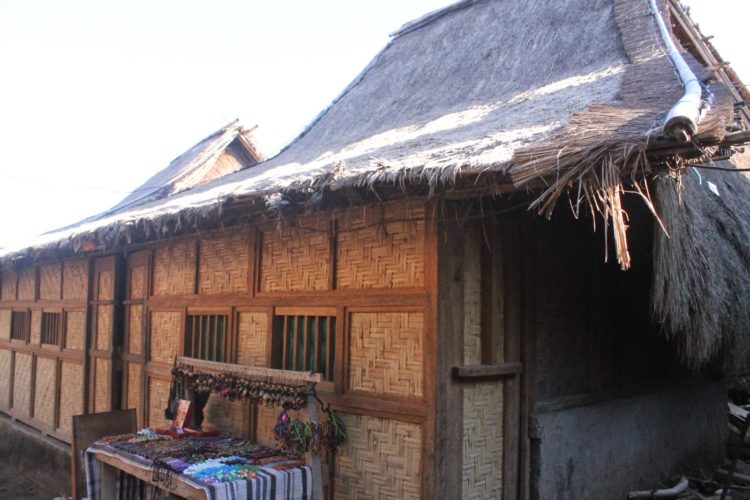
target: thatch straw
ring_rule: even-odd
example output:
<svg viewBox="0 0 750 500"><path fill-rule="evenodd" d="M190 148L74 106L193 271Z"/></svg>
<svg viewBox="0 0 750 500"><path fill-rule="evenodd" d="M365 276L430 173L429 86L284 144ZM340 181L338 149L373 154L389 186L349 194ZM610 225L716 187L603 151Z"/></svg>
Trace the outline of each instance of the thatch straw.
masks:
<svg viewBox="0 0 750 500"><path fill-rule="evenodd" d="M739 173L691 169L679 178L661 174L656 182L656 206L670 236L660 230L656 230L654 245L654 274L652 296L654 318L662 323L666 334L674 340L685 363L695 369L720 359L724 369L730 371L745 368L750 347L748 328L750 321L750 220L747 216L747 204L750 199L750 181ZM723 166L731 166L730 162L719 162ZM713 193L712 183L719 195Z"/></svg>

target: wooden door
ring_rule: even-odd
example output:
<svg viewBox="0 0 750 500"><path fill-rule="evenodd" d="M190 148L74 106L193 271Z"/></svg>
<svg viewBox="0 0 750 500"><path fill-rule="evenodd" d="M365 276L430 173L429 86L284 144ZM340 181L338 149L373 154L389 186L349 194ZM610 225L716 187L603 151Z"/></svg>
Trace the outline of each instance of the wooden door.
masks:
<svg viewBox="0 0 750 500"><path fill-rule="evenodd" d="M150 255L147 249L128 255L124 277L126 283L123 303L124 335L122 351L122 376L123 380L122 387L121 405L123 409L132 408L136 409L138 426L144 426L144 373L146 358L145 354L146 326L146 303L149 286L149 273Z"/></svg>
<svg viewBox="0 0 750 500"><path fill-rule="evenodd" d="M119 343L119 319L118 298L119 280L116 255L95 259L92 276L92 292L89 309L91 316L91 334L88 349L88 370L89 376L88 413L96 413L110 411L118 407L119 393L117 389L119 361L117 354Z"/></svg>

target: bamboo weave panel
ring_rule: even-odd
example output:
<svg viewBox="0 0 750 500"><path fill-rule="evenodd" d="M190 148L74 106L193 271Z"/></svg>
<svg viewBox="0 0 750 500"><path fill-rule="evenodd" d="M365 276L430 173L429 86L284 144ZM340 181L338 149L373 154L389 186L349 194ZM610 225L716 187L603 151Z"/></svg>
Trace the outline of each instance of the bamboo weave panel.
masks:
<svg viewBox="0 0 750 500"><path fill-rule="evenodd" d="M5 270L2 274L2 282L1 297L3 301L12 301L16 299L16 285L17 275L14 271L10 270Z"/></svg>
<svg viewBox="0 0 750 500"><path fill-rule="evenodd" d="M239 293L248 291L249 246L248 235L244 233L238 233L228 236L204 240L200 242L199 265L199 293L205 294L218 293Z"/></svg>
<svg viewBox="0 0 750 500"><path fill-rule="evenodd" d="M182 241L165 244L157 247L154 254L153 289L153 295L180 295L193 294L195 282L195 244L191 241Z"/></svg>
<svg viewBox="0 0 750 500"><path fill-rule="evenodd" d="M32 355L16 352L15 357L13 396L13 409L21 415L29 416L30 412L31 377L32 359Z"/></svg>
<svg viewBox="0 0 750 500"><path fill-rule="evenodd" d="M66 334L65 347L69 349L83 349L85 330L85 311L68 311L66 314Z"/></svg>
<svg viewBox="0 0 750 500"><path fill-rule="evenodd" d="M149 353L149 360L171 363L182 349L181 342L182 313L178 312L151 312L151 318L149 344L150 348Z"/></svg>
<svg viewBox="0 0 750 500"><path fill-rule="evenodd" d="M72 432L72 416L82 414L83 412L83 365L75 363L62 362L61 373L59 421L59 428L69 434Z"/></svg>
<svg viewBox="0 0 750 500"><path fill-rule="evenodd" d="M471 499L500 498L502 493L503 449L503 382L486 382L464 387L463 482L463 498Z"/></svg>
<svg viewBox="0 0 750 500"><path fill-rule="evenodd" d="M140 396L141 392L141 369L140 365L133 363L127 363L127 398L126 402L127 408L136 408L139 421L139 425L142 425L141 418L142 405Z"/></svg>
<svg viewBox="0 0 750 500"><path fill-rule="evenodd" d="M87 298L88 284L88 265L86 259L78 259L64 262L63 271L63 298L66 300L84 300Z"/></svg>
<svg viewBox="0 0 750 500"><path fill-rule="evenodd" d="M142 323L143 306L135 304L128 306L128 315L129 319L128 324L128 353L138 354L141 353L142 345L142 333L143 321Z"/></svg>
<svg viewBox="0 0 750 500"><path fill-rule="evenodd" d="M351 390L358 390L401 395L415 395L419 396L423 394L423 347L424 319L422 312L405 312L393 313L380 312L376 313L352 313L350 323L350 345L349 382Z"/></svg>
<svg viewBox="0 0 750 500"><path fill-rule="evenodd" d="M418 424L398 422L398 421L358 415L342 415L346 427L348 438L336 454L335 481L335 497L351 499L403 499L420 498L422 437L421 429Z"/></svg>
<svg viewBox="0 0 750 500"><path fill-rule="evenodd" d="M112 317L113 305L98 305L96 308L97 313L96 344L95 342L96 349L103 350L110 350L112 331Z"/></svg>
<svg viewBox="0 0 750 500"><path fill-rule="evenodd" d="M169 395L170 381L164 380L149 377L148 382L148 404L149 408L147 425L150 427L163 426L168 423L164 416L164 410L166 407Z"/></svg>
<svg viewBox="0 0 750 500"><path fill-rule="evenodd" d="M464 233L465 241L465 256L463 260L464 268L464 364L471 365L480 364L482 360L481 343L481 246L479 231L475 226Z"/></svg>
<svg viewBox="0 0 750 500"><path fill-rule="evenodd" d="M249 414L249 404L245 401L240 400L236 401L230 401L213 394L209 399L204 411L205 419L203 425L219 429L223 432L229 433L234 436L248 438L249 436L249 426L248 422Z"/></svg>
<svg viewBox="0 0 750 500"><path fill-rule="evenodd" d="M350 225L340 230L337 241L336 263L337 275L337 288L344 289L413 287L424 287L425 229L424 212L420 207L413 211L408 208L389 207L384 213L377 209L359 209ZM391 219L395 221L382 223L380 221Z"/></svg>
<svg viewBox="0 0 750 500"><path fill-rule="evenodd" d="M26 267L20 271L18 285L18 300L33 300L35 295L35 269L32 267Z"/></svg>
<svg viewBox="0 0 750 500"><path fill-rule="evenodd" d="M12 311L7 309L2 309L0 312L0 339L10 339L11 335L11 325Z"/></svg>
<svg viewBox="0 0 750 500"><path fill-rule="evenodd" d="M130 275L129 294L131 299L140 299L145 298L146 274L147 268L144 264L130 268Z"/></svg>
<svg viewBox="0 0 750 500"><path fill-rule="evenodd" d="M110 361L101 359L95 359L95 373L94 408L94 412L105 412L110 410Z"/></svg>
<svg viewBox="0 0 750 500"><path fill-rule="evenodd" d="M260 276L260 290L268 291L325 290L329 288L329 279L331 266L329 260L329 237L327 233L314 231L305 231L293 228L288 228L281 231L271 230L264 231L262 238L263 243Z"/></svg>
<svg viewBox="0 0 750 500"><path fill-rule="evenodd" d="M98 300L113 300L113 271L100 271L98 274L98 283L97 296Z"/></svg>
<svg viewBox="0 0 750 500"><path fill-rule="evenodd" d="M264 313L239 312L238 331L237 363L242 365L257 366L266 366L266 355L268 324L268 315Z"/></svg>
<svg viewBox="0 0 750 500"><path fill-rule="evenodd" d="M54 263L52 264L44 265L40 267L40 299L61 299L62 269L59 263Z"/></svg>
<svg viewBox="0 0 750 500"><path fill-rule="evenodd" d="M39 420L47 424L51 427L55 425L54 418L54 412L57 371L57 361L54 359L42 358L37 358L34 405L34 418Z"/></svg>
<svg viewBox="0 0 750 500"><path fill-rule="evenodd" d="M10 389L11 367L11 360L12 354L10 350L0 349L0 406L7 409L10 405Z"/></svg>
<svg viewBox="0 0 750 500"><path fill-rule="evenodd" d="M30 339L30 343L38 345L41 339L41 327L42 311L32 311L31 314Z"/></svg>

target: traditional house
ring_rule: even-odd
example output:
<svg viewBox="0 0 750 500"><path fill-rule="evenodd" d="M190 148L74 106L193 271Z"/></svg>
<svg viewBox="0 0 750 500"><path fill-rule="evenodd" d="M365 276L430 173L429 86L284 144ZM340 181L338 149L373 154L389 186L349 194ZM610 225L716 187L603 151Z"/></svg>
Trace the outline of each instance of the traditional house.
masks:
<svg viewBox="0 0 750 500"><path fill-rule="evenodd" d="M630 489L649 485L682 467L710 466L721 457L726 394L721 376L743 366L750 311L748 183L728 159L747 140L748 92L674 0L464 1L408 23L329 108L277 156L263 162L247 134L235 123L199 143L110 211L3 252L0 307L0 410L66 442L72 414L135 407L142 425L162 425L172 361L178 355L324 373L319 393L343 416L350 439L330 461L335 498L618 498ZM276 415L266 409L218 400L209 403L208 420L224 428L267 442Z"/></svg>

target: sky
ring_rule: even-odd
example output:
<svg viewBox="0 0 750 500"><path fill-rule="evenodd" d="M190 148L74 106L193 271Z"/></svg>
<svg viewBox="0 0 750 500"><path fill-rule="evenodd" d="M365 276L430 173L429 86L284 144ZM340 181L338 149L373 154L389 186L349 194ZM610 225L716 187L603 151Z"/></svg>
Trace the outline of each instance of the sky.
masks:
<svg viewBox="0 0 750 500"><path fill-rule="evenodd" d="M124 3L105 0L0 0L0 247L14 244L42 232L63 226L109 208L192 145L237 117L247 126L259 125L256 136L262 150L269 156L294 137L345 88L388 41L388 35L409 20L449 4L454 0L383 0L373 1L331 0L289 0L282 2L235 0L130 0ZM750 51L745 50L743 19L750 13L748 0L688 0L692 16L745 81L750 83Z"/></svg>

